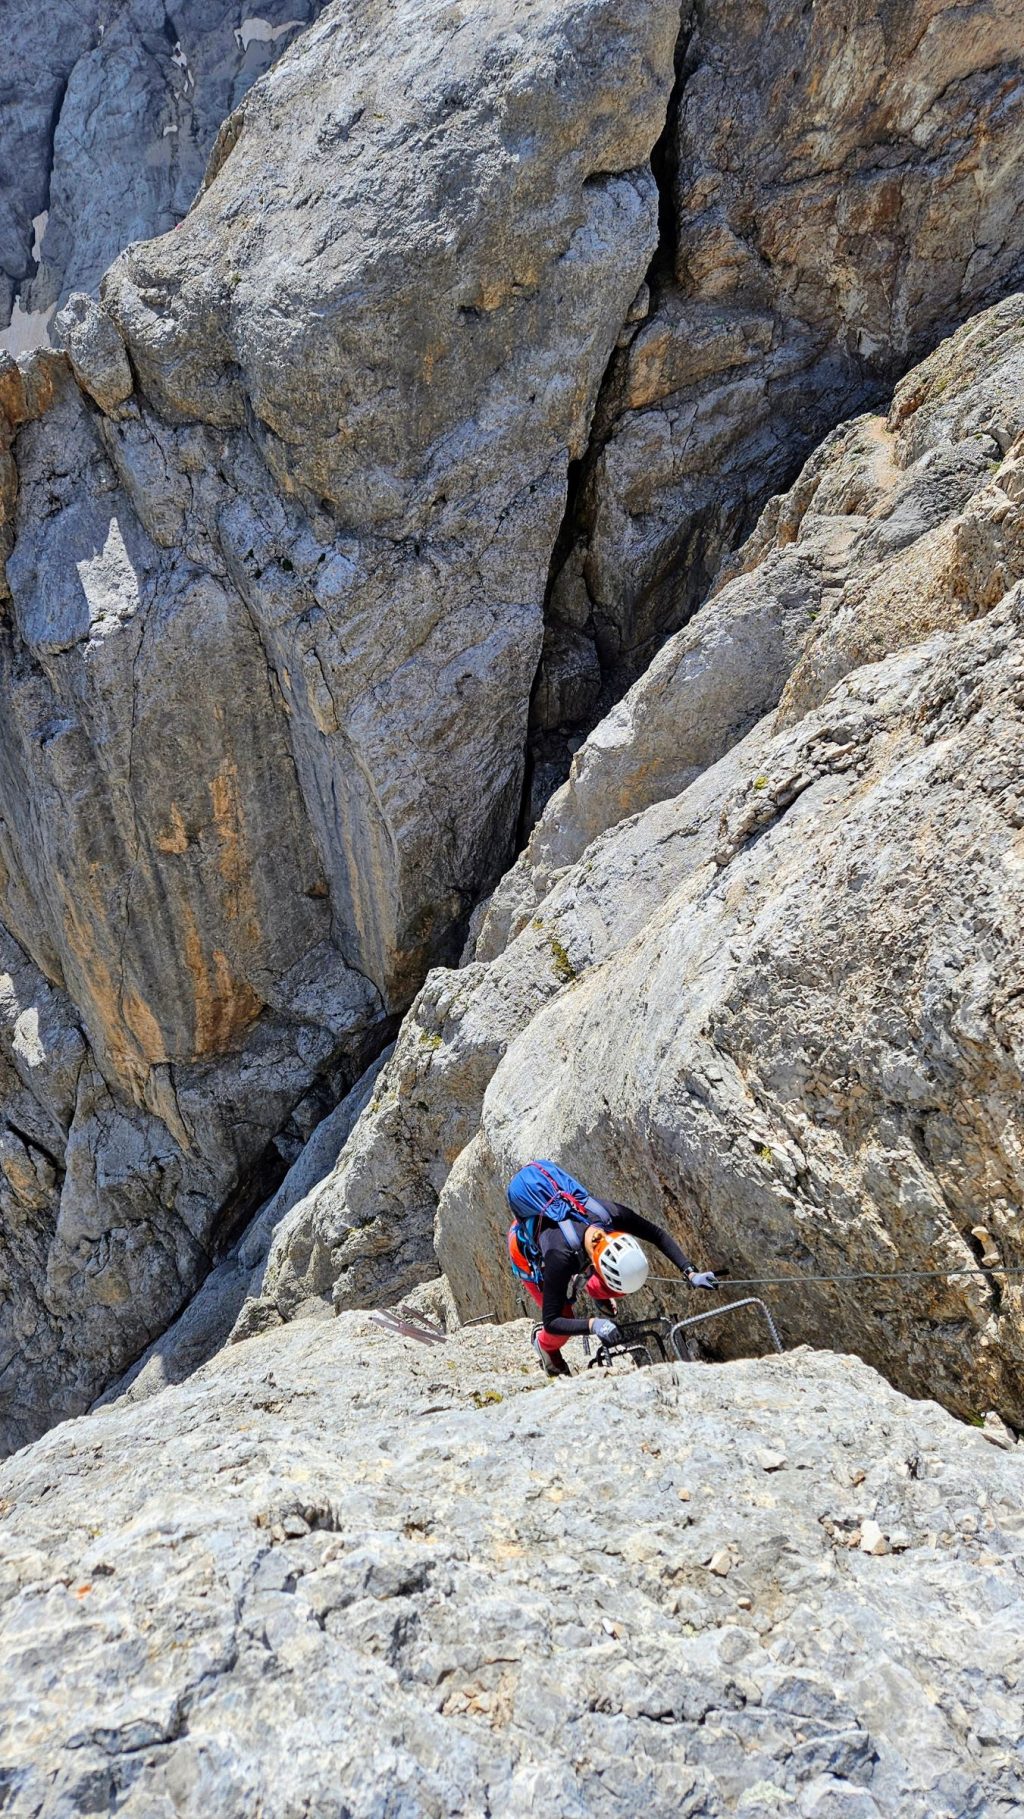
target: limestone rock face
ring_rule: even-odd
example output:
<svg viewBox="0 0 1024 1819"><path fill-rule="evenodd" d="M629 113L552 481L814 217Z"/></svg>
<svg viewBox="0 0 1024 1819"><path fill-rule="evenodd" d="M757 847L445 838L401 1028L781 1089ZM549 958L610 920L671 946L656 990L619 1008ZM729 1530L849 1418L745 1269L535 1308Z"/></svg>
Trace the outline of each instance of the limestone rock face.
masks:
<svg viewBox="0 0 1024 1819"><path fill-rule="evenodd" d="M604 388L595 436L579 482L575 529L555 598L578 614L580 590L606 671L634 676L653 652L660 634L681 624L704 595L718 562L755 511L834 424L872 400L950 329L1021 282L1024 264L1017 221L1024 193L1022 49L1019 15L1013 0L990 0L972 9L969 32L958 4L919 0L879 9L867 0L762 0L696 6L681 54L677 104L661 153L665 229L646 316L626 333Z"/></svg>
<svg viewBox="0 0 1024 1819"><path fill-rule="evenodd" d="M5 1238L29 1287L15 1313L5 1289L3 1442L10 1445L86 1402L139 1354L196 1286L218 1231L263 1198L321 1113L349 1087L508 853L518 813L528 708L569 461L582 453L603 371L657 240L656 187L647 160L664 122L678 21L676 6L525 0L458 13L395 8L386 67L362 11L336 3L251 92L218 143L204 196L177 233L124 254L104 281L102 303L74 300L64 321L69 354L0 369L5 588L0 634L0 916L34 985L12 1012L14 1026L47 985L85 1056L70 1117L65 1102L45 1208L11 1202Z"/></svg>
<svg viewBox="0 0 1024 1819"><path fill-rule="evenodd" d="M715 843L719 794L729 778L739 779L767 743L770 729L765 727L748 739L679 800L622 823L588 851L585 866L570 870L513 942L489 964L471 963L456 971L433 971L404 1020L393 1058L378 1082L373 1098L334 1167L272 1237L265 1266L253 1274L239 1327L243 1333L276 1318L290 1318L314 1296L331 1297L338 1308L363 1305L373 1290L391 1296L404 1292L410 1262L424 1275L435 1268L430 1240L442 1191L455 1162L478 1129L484 1094L507 1048L542 1007L586 969L608 958L629 941L677 883L709 860ZM494 1247L491 1221L482 1216L475 1231L471 1213L466 1223L464 1267L450 1258L460 1296L469 1288L474 1313L509 1307L504 1245Z"/></svg>
<svg viewBox="0 0 1024 1819"><path fill-rule="evenodd" d="M1002 1451L931 1404L905 1401L855 1359L801 1352L767 1362L681 1367L546 1385L530 1357L526 1323L462 1334L426 1350L351 1315L324 1325L294 1325L231 1349L190 1381L144 1404L63 1425L0 1470L0 1782L9 1819L65 1819L89 1809L164 1819L185 1811L281 1819L298 1812L427 1819L476 1810L512 1817L541 1806L602 1819L788 1811L802 1819L944 1819L1020 1808L1021 1450Z"/></svg>
<svg viewBox="0 0 1024 1819"><path fill-rule="evenodd" d="M509 1047L485 1094L480 1131L458 1159L439 1203L439 1251L462 1308L493 1305L493 1285L477 1278L501 1256L505 1180L532 1154L556 1154L580 1177L675 1228L692 1256L727 1265L734 1277L794 1279L767 1291L791 1338L855 1348L911 1394L935 1394L964 1414L995 1406L1014 1426L1024 1425L1024 1288L1019 1277L977 1275L979 1222L995 1235L1001 1264L1024 1265L1021 1201L1022 1034L1015 990L1021 967L1022 585L984 619L854 673L794 726L779 733L722 802L714 860L670 894L630 945L563 991ZM880 1270L937 1272L920 1280L820 1283L800 1279Z"/></svg>
<svg viewBox="0 0 1024 1819"><path fill-rule="evenodd" d="M780 700L784 690L789 718L851 668L987 609L1024 571L1020 548L1016 439L1024 432L1024 305L1018 295L981 314L902 381L888 415L857 418L826 436L789 492L771 501L746 545L725 564L709 600L684 631L668 640L648 670L580 747L566 786L552 798L520 859L503 881L478 924L477 956L489 958L596 836L626 817L684 789Z"/></svg>
<svg viewBox="0 0 1024 1819"><path fill-rule="evenodd" d="M441 1261L463 1313L514 1312L518 1296L504 1256L505 1182L530 1155L556 1154L583 1180L669 1224L690 1251L747 1278L893 1269L971 1271L981 1259L1020 1266L1022 1050L1013 990L1020 970L1022 775L1020 632L1024 598L1020 462L1024 427L1024 300L1014 297L971 323L900 384L887 419L865 417L834 433L787 496L773 502L721 587L580 752L572 776L477 926L475 957L459 971L432 973L340 1161L274 1246L257 1292L269 1314L286 1315L312 1293L359 1298L359 1257L405 1254L434 1219ZM855 1348L913 1394L935 1394L963 1413L996 1406L1017 1427L1024 1416L1024 1306L1017 1278L950 1274L920 1280L771 1290L791 1338Z"/></svg>
<svg viewBox="0 0 1024 1819"><path fill-rule="evenodd" d="M239 0L179 0L171 15L160 0L92 0L8 0L4 10L5 60L0 117L0 164L5 172L0 210L0 328L8 323L14 298L18 308L7 340L15 350L44 341L55 308L74 290L94 291L110 263L127 243L169 230L186 214L197 189L221 123L292 38L322 10L322 0L263 0L251 11Z"/></svg>

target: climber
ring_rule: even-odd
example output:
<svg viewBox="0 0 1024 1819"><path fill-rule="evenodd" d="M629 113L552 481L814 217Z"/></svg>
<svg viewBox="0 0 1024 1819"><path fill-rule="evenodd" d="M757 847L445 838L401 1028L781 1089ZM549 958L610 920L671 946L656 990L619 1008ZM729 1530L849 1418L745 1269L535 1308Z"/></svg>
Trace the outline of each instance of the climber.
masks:
<svg viewBox="0 0 1024 1819"><path fill-rule="evenodd" d="M506 1195L515 1220L507 1233L509 1253L513 1269L542 1311L542 1324L532 1341L542 1367L549 1376L572 1375L560 1351L570 1337L590 1332L605 1343L618 1338L618 1328L610 1316L613 1300L642 1288L650 1267L637 1239L642 1239L661 1251L695 1288L710 1289L718 1286L713 1271L696 1271L670 1234L623 1204L599 1199L556 1164L546 1160L528 1163L510 1181ZM608 1310L593 1319L575 1318L572 1304L580 1287ZM588 1262L593 1270L586 1281Z"/></svg>

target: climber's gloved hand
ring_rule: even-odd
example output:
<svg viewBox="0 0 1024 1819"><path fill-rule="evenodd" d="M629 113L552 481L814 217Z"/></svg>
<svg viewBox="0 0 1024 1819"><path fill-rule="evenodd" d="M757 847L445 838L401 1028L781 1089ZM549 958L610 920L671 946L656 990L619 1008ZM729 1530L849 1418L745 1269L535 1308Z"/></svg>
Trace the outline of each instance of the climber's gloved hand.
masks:
<svg viewBox="0 0 1024 1819"><path fill-rule="evenodd" d="M592 1320L590 1330L602 1343L609 1344L617 1341L620 1337L619 1328L615 1322L609 1319L601 1317Z"/></svg>
<svg viewBox="0 0 1024 1819"><path fill-rule="evenodd" d="M711 1271L690 1271L688 1277L690 1286L697 1289L712 1290L719 1286L715 1273Z"/></svg>

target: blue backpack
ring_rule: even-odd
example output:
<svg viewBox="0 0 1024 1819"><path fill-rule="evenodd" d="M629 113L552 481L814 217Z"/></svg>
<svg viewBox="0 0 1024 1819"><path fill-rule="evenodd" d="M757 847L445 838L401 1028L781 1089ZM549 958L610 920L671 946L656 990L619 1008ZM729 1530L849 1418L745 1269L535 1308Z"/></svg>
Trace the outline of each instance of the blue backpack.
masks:
<svg viewBox="0 0 1024 1819"><path fill-rule="evenodd" d="M546 1160L529 1163L514 1176L507 1189L507 1198L515 1219L508 1233L509 1255L513 1270L522 1280L531 1282L539 1289L542 1284L542 1259L539 1241L541 1223L545 1217L568 1229L565 1235L582 1248L582 1235L587 1226L602 1221L586 1210L587 1189L553 1162Z"/></svg>

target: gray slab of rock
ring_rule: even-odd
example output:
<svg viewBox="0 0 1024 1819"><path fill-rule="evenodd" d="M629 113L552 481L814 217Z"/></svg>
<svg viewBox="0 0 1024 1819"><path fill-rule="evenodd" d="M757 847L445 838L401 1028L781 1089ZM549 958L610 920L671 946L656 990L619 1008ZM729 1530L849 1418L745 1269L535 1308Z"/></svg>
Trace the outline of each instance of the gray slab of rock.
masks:
<svg viewBox="0 0 1024 1819"><path fill-rule="evenodd" d="M530 1360L527 1324L471 1331L429 1350L351 1315L325 1325L297 1324L231 1348L189 1381L144 1403L65 1424L0 1469L0 1738L7 1814L56 1819L102 1802L151 1819L199 1808L228 1816L345 1810L357 1819L388 1812L414 1819L471 1811L519 1815L547 1793L565 1814L619 1816L787 1812L948 1819L1020 1806L1021 1466L929 1403L904 1401L857 1360L808 1352L717 1367L681 1367L547 1384ZM876 1557L845 1544L866 1516L914 1534L906 1552ZM780 1440L803 1469L765 1479L754 1453ZM937 1505L963 1514L928 1536ZM724 1578L705 1565L721 1552L731 1561ZM850 1487L851 1460L866 1477Z"/></svg>
<svg viewBox="0 0 1024 1819"><path fill-rule="evenodd" d="M0 326L6 329L15 297L33 271L37 220L43 220L48 203L53 121L74 64L96 42L101 0L57 0L44 7L14 0L5 10L4 26L8 52L3 64L0 139L4 177L0 198Z"/></svg>
<svg viewBox="0 0 1024 1819"><path fill-rule="evenodd" d="M737 1278L793 1277L770 1295L787 1337L856 1348L911 1393L936 1395L966 1415L993 1408L1016 1428L1024 1424L1020 1287L978 1271L972 1229L981 1206L1007 1266L1020 1267L1020 1046L1002 984L1020 970L1017 776L1021 760L1020 633L1024 587L1018 583L989 614L854 673L818 707L775 737L743 784L723 798L715 867L696 873L662 902L636 940L554 998L508 1048L484 1096L481 1130L456 1161L438 1205L439 1254L464 1314L494 1299L493 1271L507 1221L503 1185L531 1155L555 1155L581 1180L671 1226L691 1256L727 1264ZM801 1285L801 1277L889 1269L940 1273L921 1280ZM965 933L984 928L983 946Z"/></svg>

